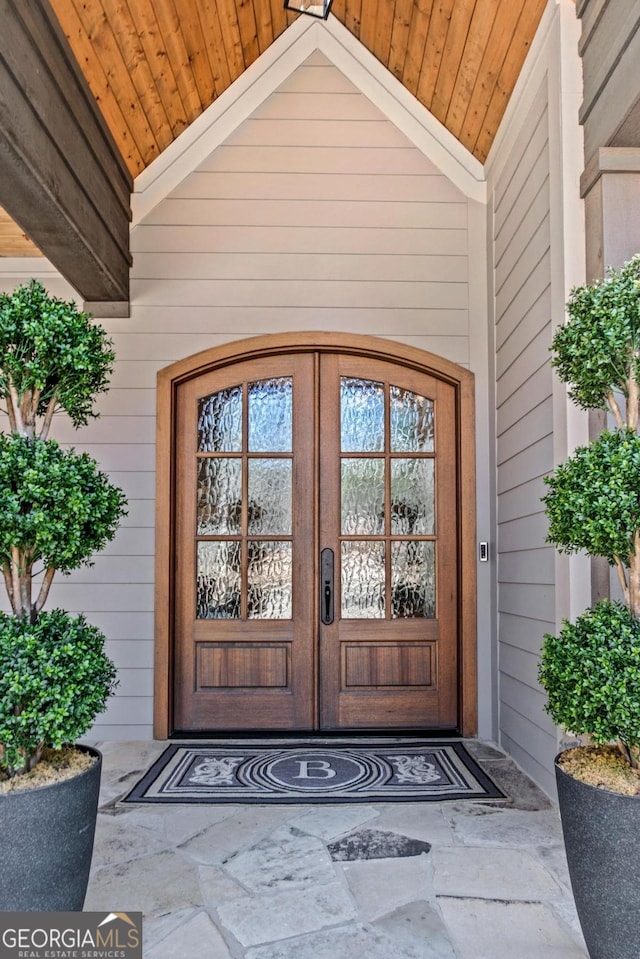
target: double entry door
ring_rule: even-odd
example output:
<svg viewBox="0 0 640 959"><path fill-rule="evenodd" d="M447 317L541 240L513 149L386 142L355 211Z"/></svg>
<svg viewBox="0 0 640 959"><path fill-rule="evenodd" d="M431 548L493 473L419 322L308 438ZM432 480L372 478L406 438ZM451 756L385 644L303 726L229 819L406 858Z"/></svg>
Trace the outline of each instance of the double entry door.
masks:
<svg viewBox="0 0 640 959"><path fill-rule="evenodd" d="M180 385L177 397L175 571L174 724L176 731L259 730L454 729L457 724L457 495L454 388L447 383L395 363L350 354L302 352L253 359L209 372Z"/></svg>

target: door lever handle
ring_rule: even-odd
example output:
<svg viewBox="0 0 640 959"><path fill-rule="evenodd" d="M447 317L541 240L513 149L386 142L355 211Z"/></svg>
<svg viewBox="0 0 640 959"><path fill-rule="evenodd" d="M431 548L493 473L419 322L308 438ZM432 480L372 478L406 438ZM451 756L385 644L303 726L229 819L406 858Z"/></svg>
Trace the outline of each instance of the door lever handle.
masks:
<svg viewBox="0 0 640 959"><path fill-rule="evenodd" d="M334 555L333 550L326 548L321 551L321 561L320 565L321 581L321 594L320 598L321 608L321 620L324 625L330 625L334 619Z"/></svg>

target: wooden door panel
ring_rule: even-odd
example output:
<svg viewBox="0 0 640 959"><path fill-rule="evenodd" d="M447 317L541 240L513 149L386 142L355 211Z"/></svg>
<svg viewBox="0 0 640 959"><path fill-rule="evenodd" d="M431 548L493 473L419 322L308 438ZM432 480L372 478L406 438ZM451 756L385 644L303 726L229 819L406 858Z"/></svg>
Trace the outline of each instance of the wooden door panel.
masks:
<svg viewBox="0 0 640 959"><path fill-rule="evenodd" d="M320 545L334 551L334 623L321 626L320 651L321 697L321 728L455 728L457 721L457 564L455 397L453 387L419 372L366 358L339 355L323 357L320 447L323 452L320 497ZM406 575L402 587L403 607L397 606L394 562L405 550L432 555L435 572L433 609L413 616L406 604ZM415 513L414 504L400 502L394 477L402 476L405 463L413 470L417 461L426 465L421 475L433 475L435 504L433 530L425 523L417 535L407 512ZM394 406L405 396L418 397L433 423L433 436L421 451L411 451L412 442L393 429ZM349 387L362 382L362 406L377 407L371 416L363 416L362 430L379 431L382 439L358 440L358 425L352 428L355 439L341 433L341 382ZM345 564L352 564L351 552L357 552L356 570L363 557L377 556L374 578L374 600L354 607L345 598ZM350 495L345 483L355 484L359 474L377 477L379 488L369 515L354 520L348 513ZM347 402L342 417L353 415ZM371 592L369 583L363 584L364 592Z"/></svg>
<svg viewBox="0 0 640 959"><path fill-rule="evenodd" d="M368 640L357 643L347 642L341 644L342 661L341 674L345 689L373 689L387 687L421 687L426 690L434 687L437 672L435 658L436 642L401 643L396 640L374 642Z"/></svg>
<svg viewBox="0 0 640 959"><path fill-rule="evenodd" d="M175 726L177 730L253 729L311 729L315 723L314 567L306 559L313 553L314 476L313 391L313 359L312 355L259 359L213 372L180 386L177 403L176 597L175 684ZM293 417L290 448L263 449L252 432L250 407L253 385L291 380ZM270 492L283 472L291 475L291 518L270 518ZM239 438L203 443L200 425L204 417L226 419ZM265 465L275 468L275 480L261 481L268 500L257 503L252 477L265 474ZM270 600L279 589L285 598L275 613ZM270 582L274 575L285 579L284 591ZM289 524L270 530L269 521ZM217 499L208 491L212 476ZM290 574L290 611L286 582ZM237 562L237 570L230 574L227 567ZM230 582L219 586L225 574Z"/></svg>
<svg viewBox="0 0 640 959"><path fill-rule="evenodd" d="M415 369L380 359L325 351L264 356L230 365L179 384L176 400L174 730L451 729L457 728L458 636L458 492L455 387ZM261 431L253 427L250 408L264 383L291 383L291 445L262 444ZM323 548L333 552L332 622L326 604L320 557ZM276 493L291 486L290 525ZM218 419L230 435L211 440ZM269 416L263 413L259 428L269 431ZM372 444L367 437L377 430L383 438ZM363 520L360 500L369 503ZM361 399L367 412L360 423Z"/></svg>

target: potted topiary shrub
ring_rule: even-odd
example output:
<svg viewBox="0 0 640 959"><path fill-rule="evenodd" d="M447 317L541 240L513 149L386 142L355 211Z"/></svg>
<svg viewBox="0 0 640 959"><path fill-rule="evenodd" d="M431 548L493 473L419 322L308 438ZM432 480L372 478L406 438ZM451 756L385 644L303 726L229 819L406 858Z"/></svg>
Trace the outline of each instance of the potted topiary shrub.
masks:
<svg viewBox="0 0 640 959"><path fill-rule="evenodd" d="M572 622L564 621L559 636L545 635L539 677L548 695L548 711L555 722L578 737L587 737L587 744L563 751L556 759L556 776L566 852L577 910L591 959L638 959L640 936L639 903L640 871L635 845L640 828L640 419L640 255L599 281L573 290L568 305L568 320L553 336L553 364L578 407L608 410L612 423L596 440L578 449L545 480L549 488L543 499L549 521L548 539L562 553L584 552L606 558L617 575L620 599L604 599Z"/></svg>
<svg viewBox="0 0 640 959"><path fill-rule="evenodd" d="M125 511L125 498L88 455L64 448L48 436L54 413L64 411L76 428L89 422L96 395L106 390L115 357L105 332L74 304L50 296L41 284L33 281L9 294L0 294L0 396L4 401L10 432L0 434L0 560L11 612L0 613L0 833L4 839L0 876L0 910L81 910L84 901L93 846L101 766L101 754L93 748L74 745L89 729L115 687L115 668L104 652L104 636L82 616L43 610L56 571L65 574L83 565L112 538Z"/></svg>

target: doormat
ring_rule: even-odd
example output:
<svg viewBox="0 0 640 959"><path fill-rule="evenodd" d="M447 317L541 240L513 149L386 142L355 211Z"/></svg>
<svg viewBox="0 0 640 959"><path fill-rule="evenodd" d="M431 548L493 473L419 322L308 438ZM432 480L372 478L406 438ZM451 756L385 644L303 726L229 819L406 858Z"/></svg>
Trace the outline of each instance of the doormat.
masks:
<svg viewBox="0 0 640 959"><path fill-rule="evenodd" d="M217 742L177 743L170 745L122 801L139 803L344 803L486 799L506 799L504 794L474 760L460 741L433 741L384 738L358 742L343 740L262 740L236 739Z"/></svg>

